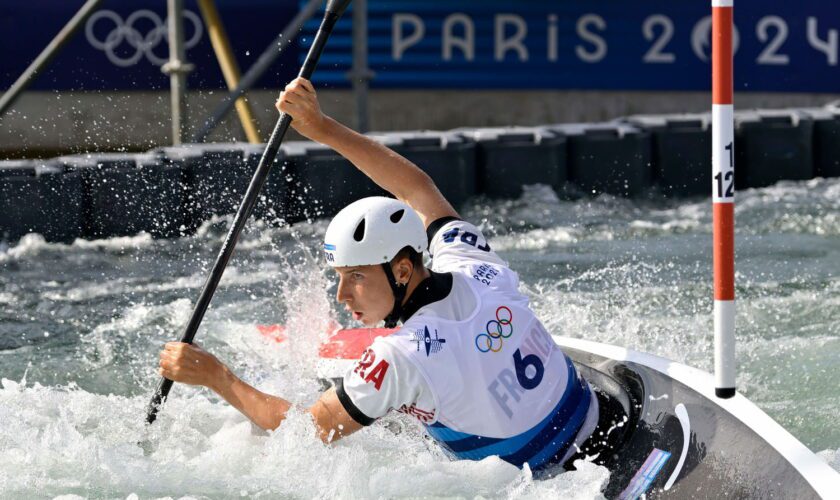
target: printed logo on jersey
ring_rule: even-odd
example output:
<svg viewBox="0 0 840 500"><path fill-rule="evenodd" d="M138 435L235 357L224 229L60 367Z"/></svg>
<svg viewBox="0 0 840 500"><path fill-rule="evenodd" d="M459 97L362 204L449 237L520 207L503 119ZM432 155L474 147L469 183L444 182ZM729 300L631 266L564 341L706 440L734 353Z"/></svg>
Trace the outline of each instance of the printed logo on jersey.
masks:
<svg viewBox="0 0 840 500"><path fill-rule="evenodd" d="M413 403L409 406L404 404L397 410L402 413L413 416L423 423L429 423L433 421L434 415L434 409L430 411L420 410L422 409L417 408L415 403Z"/></svg>
<svg viewBox="0 0 840 500"><path fill-rule="evenodd" d="M353 372L357 374L367 383L373 382L375 389L379 391L390 365L386 360L382 359L371 369L370 369L376 360L376 354L372 349L365 350Z"/></svg>
<svg viewBox="0 0 840 500"><path fill-rule="evenodd" d="M486 240L479 246L478 235L468 231L461 232L460 228L455 227L442 234L443 242L446 243L454 243L460 233L460 241L470 246L476 247L479 250L489 252L491 249Z"/></svg>
<svg viewBox="0 0 840 500"><path fill-rule="evenodd" d="M488 286L492 280L498 276L500 271L495 267L485 263L483 263L476 269L472 277L476 280Z"/></svg>
<svg viewBox="0 0 840 500"><path fill-rule="evenodd" d="M477 349L482 353L493 352L497 353L502 350L504 339L508 338L513 334L512 315L512 311L506 306L499 306L495 313L495 320L488 321L486 325L486 333L480 333L475 338L475 344Z"/></svg>
<svg viewBox="0 0 840 500"><path fill-rule="evenodd" d="M511 359L513 370L509 365L501 370L496 377L486 388L498 405L500 410L510 419L516 411L524 393L537 388L543 380L545 372L545 365L555 345L552 339L540 323L536 322L532 330L523 337L519 348L512 353Z"/></svg>
<svg viewBox="0 0 840 500"><path fill-rule="evenodd" d="M418 353L422 343L424 346L427 357L434 353L440 352L445 344L446 340L438 337L438 332L435 330L434 338L431 337L428 327L426 325L423 329L419 329L414 332L414 338L412 341L416 343Z"/></svg>

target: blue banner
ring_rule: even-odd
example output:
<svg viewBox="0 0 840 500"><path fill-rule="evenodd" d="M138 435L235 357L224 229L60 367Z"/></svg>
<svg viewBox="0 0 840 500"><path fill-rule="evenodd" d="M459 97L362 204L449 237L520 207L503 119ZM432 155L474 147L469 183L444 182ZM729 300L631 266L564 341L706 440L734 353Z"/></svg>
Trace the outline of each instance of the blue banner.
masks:
<svg viewBox="0 0 840 500"><path fill-rule="evenodd" d="M102 2L100 7L30 87L39 90L144 90L169 88L169 77L161 72L161 66L168 58L167 11L166 0L111 0ZM0 5L0 88L8 88L86 1L80 0L1 0ZM298 10L297 0L215 0L220 15L243 74L295 15ZM208 89L226 88L220 67L216 59L196 0L185 0L184 26L187 61L195 66L188 79L188 87ZM260 82L260 86L276 88L294 76L298 68L297 57L301 49L296 41L275 63Z"/></svg>
<svg viewBox="0 0 840 500"><path fill-rule="evenodd" d="M376 75L371 84L375 88L464 88L664 90L708 90L710 86L710 1L643 0L635 3L618 0L557 1L519 0L447 0L369 0L369 65ZM736 37L735 82L737 91L840 92L839 46L840 2L817 0L737 0L735 10ZM33 86L38 89L123 90L167 89L169 79L159 71L167 56L165 0L125 0L106 2ZM84 2L57 0L4 0L0 5L0 87L8 87ZM304 3L299 0L215 0L244 73ZM188 79L191 88L225 88L195 1L186 1L187 59L197 67ZM337 27L314 79L323 86L346 87L352 56L352 14L349 10ZM260 86L277 88L294 76L321 18L319 14L260 82Z"/></svg>
<svg viewBox="0 0 840 500"><path fill-rule="evenodd" d="M423 87L490 88L674 90L708 90L710 86L710 52L711 8L708 0L679 1L667 0L597 0L577 1L497 0L399 1L369 0L369 42L370 66L377 74L373 86L412 88ZM838 64L838 31L840 27L840 1L737 0L735 11L737 47L735 58L735 86L740 91L840 92L840 68ZM351 58L351 23L348 15L340 24L317 77L321 81L337 84L345 81ZM307 25L310 36L317 28L317 20Z"/></svg>

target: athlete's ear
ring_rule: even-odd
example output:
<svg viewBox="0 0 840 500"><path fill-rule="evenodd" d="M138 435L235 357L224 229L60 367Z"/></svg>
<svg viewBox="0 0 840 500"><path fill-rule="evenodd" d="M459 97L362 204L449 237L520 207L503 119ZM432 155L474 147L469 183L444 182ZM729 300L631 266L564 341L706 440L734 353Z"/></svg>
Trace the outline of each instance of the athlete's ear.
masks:
<svg viewBox="0 0 840 500"><path fill-rule="evenodd" d="M401 257L394 265L393 270L395 278L399 284L407 284L412 274L413 270L413 265L408 257Z"/></svg>

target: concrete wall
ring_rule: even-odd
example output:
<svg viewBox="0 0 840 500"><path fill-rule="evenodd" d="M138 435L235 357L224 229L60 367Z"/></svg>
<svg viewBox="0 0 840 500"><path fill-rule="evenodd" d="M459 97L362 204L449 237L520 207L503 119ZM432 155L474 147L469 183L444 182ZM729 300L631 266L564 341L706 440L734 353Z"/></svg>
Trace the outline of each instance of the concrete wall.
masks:
<svg viewBox="0 0 840 500"><path fill-rule="evenodd" d="M446 130L459 127L479 127L601 121L634 114L649 113L706 112L710 106L710 94L705 92L524 91L392 90L375 90L370 93L370 122L372 130ZM47 157L71 152L127 150L139 151L170 143L168 91L145 92L26 92L11 110L0 119L0 158ZM736 106L740 109L820 106L840 99L840 94L736 93ZM319 94L324 112L349 125L353 125L354 101L350 91L321 90ZM268 136L277 116L273 106L277 92L261 90L249 94L264 140ZM206 117L221 98L221 91L190 93L188 97L189 120L193 124ZM233 112L208 140L227 142L245 140L236 116Z"/></svg>

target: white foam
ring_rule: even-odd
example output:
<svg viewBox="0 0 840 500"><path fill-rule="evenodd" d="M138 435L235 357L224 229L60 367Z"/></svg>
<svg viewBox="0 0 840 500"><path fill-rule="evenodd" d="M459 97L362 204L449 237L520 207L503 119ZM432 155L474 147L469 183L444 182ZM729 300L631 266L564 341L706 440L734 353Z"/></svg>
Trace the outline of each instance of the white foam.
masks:
<svg viewBox="0 0 840 500"><path fill-rule="evenodd" d="M59 244L48 244L42 235L35 233L31 233L23 236L15 245L10 247L6 247L4 251L0 251L0 263L19 259L23 257L35 255L44 248L60 246Z"/></svg>
<svg viewBox="0 0 840 500"><path fill-rule="evenodd" d="M840 472L840 449L835 450L824 450L816 454L836 471Z"/></svg>
<svg viewBox="0 0 840 500"><path fill-rule="evenodd" d="M580 231L573 228L559 227L547 229L537 229L520 233L499 236L493 239L493 249L497 251L526 250L540 250L555 246L565 246L577 242L580 238Z"/></svg>
<svg viewBox="0 0 840 500"><path fill-rule="evenodd" d="M45 251L73 252L81 250L98 249L117 252L148 247L154 243L151 235L141 232L134 236L117 237L93 240L75 239L72 244L54 243L48 243L42 235L35 233L30 233L23 236L15 245L8 248L4 251L0 251L0 263L38 256Z"/></svg>
<svg viewBox="0 0 840 500"><path fill-rule="evenodd" d="M305 415L295 412L275 434L256 431L238 412L204 390L177 384L158 422L147 429L141 422L157 376L154 370L159 347L180 335L211 261L230 223L230 217L209 222L193 237L154 242L147 235L66 245L47 243L38 235L25 236L16 246L0 251L0 262L15 260L21 264L0 277L0 308L16 322L18 307L34 318L32 339L50 330L49 341L0 352L3 376L20 378L23 360L35 360L29 378L51 386L4 380L0 392L0 497L222 497L377 497L598 498L608 471L585 462L576 472L537 482L530 475L494 458L479 462L450 462L411 420L394 415L329 448L321 445ZM481 224L494 248L533 265L554 249L559 263L572 262L567 271L523 270L523 286L548 329L556 334L590 339L659 354L707 370L711 368L711 288L708 262L686 263L678 253L701 238L669 240L669 234L707 234L712 230L710 200L650 207L649 202L604 196L572 202L559 200L549 188L537 186L520 199L466 206L464 216ZM313 368L316 346L329 318L339 317L318 250L327 221L275 228L250 225L201 328L199 342L260 389L307 406L319 396ZM838 470L837 434L830 417L838 413L836 360L840 278L797 267L795 279L766 268L752 271L753 283L740 278L749 270L739 268L739 360L744 364L737 385L801 440L830 448L819 455ZM840 181L817 180L739 193L739 234L789 233L807 236L808 247L832 255L831 243L840 231ZM257 333L254 322L286 323L291 340L280 348ZM676 254L648 258L654 244ZM161 273L146 276L143 265ZM61 320L44 328L54 315ZM143 250L125 258L137 246Z"/></svg>
<svg viewBox="0 0 840 500"><path fill-rule="evenodd" d="M116 237L92 240L76 239L71 246L81 249L86 249L90 248L122 251L129 249L136 249L150 246L153 242L151 235L147 233L141 232L133 236Z"/></svg>
<svg viewBox="0 0 840 500"><path fill-rule="evenodd" d="M596 498L608 474L606 469L582 463L578 472L566 473L548 481L532 481L529 474L493 457L479 462L451 462L419 437L416 423L406 421L406 431L395 435L385 424L377 424L333 445L325 446L317 438L309 415L294 410L275 433L258 431L231 407L207 399L204 391L180 387L152 427L143 424L146 396L124 397L92 394L79 389L35 386L25 387L4 380L0 395L0 416L5 424L0 429L0 459L4 470L16 473L0 475L0 491L5 496L37 496L82 495L86 497L115 497L135 494L140 497L181 496L255 496L320 498L435 497L535 498L555 497Z"/></svg>

